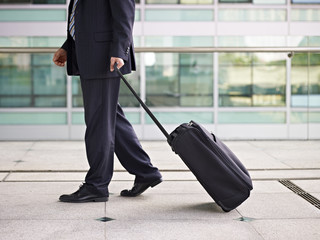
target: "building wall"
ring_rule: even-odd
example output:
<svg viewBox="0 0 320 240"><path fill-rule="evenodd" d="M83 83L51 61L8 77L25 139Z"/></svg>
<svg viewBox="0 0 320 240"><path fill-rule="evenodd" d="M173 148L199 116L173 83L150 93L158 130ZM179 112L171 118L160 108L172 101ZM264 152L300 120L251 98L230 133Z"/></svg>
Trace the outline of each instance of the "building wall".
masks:
<svg viewBox="0 0 320 240"><path fill-rule="evenodd" d="M194 120L203 124L223 139L320 139L320 53L299 53L290 58L287 53L258 53L239 52L229 53L136 53L138 70L127 77L169 132L181 123ZM251 1L185 0L139 0L136 5L136 18L134 33L136 47L278 47L320 47L320 1L255 0ZM85 130L80 86L78 77L67 77L64 69L56 67L52 62L52 53L20 53L8 54L0 52L0 140L22 139L82 139ZM59 47L65 41L68 0L28 0L12 1L0 0L0 48L13 47ZM139 106L126 87L122 85L119 100L141 139L163 139L161 133Z"/></svg>

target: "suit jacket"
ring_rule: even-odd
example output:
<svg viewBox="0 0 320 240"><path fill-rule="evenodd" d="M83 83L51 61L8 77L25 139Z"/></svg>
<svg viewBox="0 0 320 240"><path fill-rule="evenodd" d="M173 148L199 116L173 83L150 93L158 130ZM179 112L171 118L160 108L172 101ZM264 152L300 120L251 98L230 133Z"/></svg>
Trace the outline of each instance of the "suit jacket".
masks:
<svg viewBox="0 0 320 240"><path fill-rule="evenodd" d="M68 31L68 36L62 48L66 50L68 54L67 65L67 71L69 75L79 75L86 79L92 79L113 77L118 76L116 71L110 73L110 57L120 57L125 61L125 65L121 69L124 74L130 73L132 70L136 70L132 32L134 20L135 8L135 0L79 0L75 14L75 40L74 42ZM72 10L73 0L71 0L69 7L68 22Z"/></svg>

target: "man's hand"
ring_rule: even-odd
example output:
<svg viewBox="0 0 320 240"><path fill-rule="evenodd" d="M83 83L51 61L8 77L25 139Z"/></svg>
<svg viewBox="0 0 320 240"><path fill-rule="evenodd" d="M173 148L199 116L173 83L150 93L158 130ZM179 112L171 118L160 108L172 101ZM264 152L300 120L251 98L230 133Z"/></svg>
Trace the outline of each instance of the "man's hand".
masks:
<svg viewBox="0 0 320 240"><path fill-rule="evenodd" d="M110 64L110 71L113 72L114 70L114 64L117 63L117 66L119 70L123 65L124 67L124 63L123 59L114 57L111 57Z"/></svg>
<svg viewBox="0 0 320 240"><path fill-rule="evenodd" d="M67 54L66 50L65 50L61 48L59 49L58 49L55 53L53 57L53 61L57 66L64 67L65 65L66 60L67 62Z"/></svg>

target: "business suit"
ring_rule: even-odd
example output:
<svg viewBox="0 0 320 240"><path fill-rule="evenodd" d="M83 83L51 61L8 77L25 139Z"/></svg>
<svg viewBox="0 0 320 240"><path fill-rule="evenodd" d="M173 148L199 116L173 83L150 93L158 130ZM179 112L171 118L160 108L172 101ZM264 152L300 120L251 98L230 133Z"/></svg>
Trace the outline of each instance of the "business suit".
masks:
<svg viewBox="0 0 320 240"><path fill-rule="evenodd" d="M160 182L161 175L156 167L152 166L149 157L142 148L131 125L125 117L118 101L120 79L116 71L110 72L110 59L113 57L124 61L124 65L121 69L124 74L136 69L132 33L134 18L135 4L134 0L79 0L75 12L75 41L70 35L68 29L68 38L61 48L67 52L67 71L69 75L80 75L85 111L86 132L85 139L87 156L90 168L86 176L85 182L90 192L102 197L109 197L108 186L112 177L114 151L121 163L128 172L135 175L135 183L149 183L143 187L148 187ZM69 17L72 10L73 0L71 0L69 7Z"/></svg>

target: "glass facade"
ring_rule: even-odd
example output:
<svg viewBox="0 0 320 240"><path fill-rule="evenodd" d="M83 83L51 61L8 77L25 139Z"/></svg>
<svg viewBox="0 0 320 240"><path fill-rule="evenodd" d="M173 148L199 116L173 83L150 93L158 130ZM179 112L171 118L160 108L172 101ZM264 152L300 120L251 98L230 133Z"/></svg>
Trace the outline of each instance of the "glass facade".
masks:
<svg viewBox="0 0 320 240"><path fill-rule="evenodd" d="M213 106L213 54L162 54L146 53L146 86L147 104L151 106L168 106L191 107L198 107Z"/></svg>
<svg viewBox="0 0 320 240"><path fill-rule="evenodd" d="M145 13L145 17L146 21L162 22L173 21L212 21L214 18L213 10L203 10L205 9L197 10L177 9L178 10L168 9L147 9Z"/></svg>
<svg viewBox="0 0 320 240"><path fill-rule="evenodd" d="M213 0L145 0L147 4L212 4L213 2Z"/></svg>
<svg viewBox="0 0 320 240"><path fill-rule="evenodd" d="M66 14L67 14L65 9L12 9L0 9L0 22L41 22L46 21L44 22L59 21L66 21Z"/></svg>
<svg viewBox="0 0 320 240"><path fill-rule="evenodd" d="M4 108L15 107L66 107L66 75L64 69L55 67L52 61L53 54L0 54L0 107Z"/></svg>
<svg viewBox="0 0 320 240"><path fill-rule="evenodd" d="M315 4L320 3L320 0L291 0L292 3L305 4Z"/></svg>
<svg viewBox="0 0 320 240"><path fill-rule="evenodd" d="M211 128L228 130L231 125L241 129L257 126L257 136L262 136L266 125L274 129L274 137L289 138L302 135L307 139L314 126L319 130L320 116L320 53L295 53L291 59L286 52L203 52L199 53L177 52L137 52L136 56L137 70L126 77L133 87L152 110L161 123L168 127L192 120L205 124ZM277 47L320 47L320 32L315 26L320 23L320 1L253 0L249 1L179 0L136 0L135 31L135 47L223 47ZM65 126L69 128L71 139L80 139L83 135L71 135L84 125L82 96L79 77L68 77L64 68L56 67L52 62L53 52L49 49L49 53L12 53L0 52L0 137L4 128L22 126L60 127ZM68 0L32 0L10 1L0 0L0 48L59 48L65 40L65 25ZM153 139L153 123L125 85L121 83L119 102L124 108L127 117L137 128L142 139ZM50 32L44 30L42 23L50 23L53 28ZM12 25L17 26L22 34L7 27ZM282 126L286 135L279 135L278 130ZM234 138L242 138L235 131ZM31 4L44 4L35 7Z"/></svg>
<svg viewBox="0 0 320 240"><path fill-rule="evenodd" d="M292 60L291 79L291 88L292 96L291 105L294 107L311 107L313 108L320 107L320 54L296 54Z"/></svg>
<svg viewBox="0 0 320 240"><path fill-rule="evenodd" d="M0 4L19 4L23 3L24 4L66 4L66 0L0 0Z"/></svg>
<svg viewBox="0 0 320 240"><path fill-rule="evenodd" d="M221 9L219 12L219 19L220 21L229 22L254 22L258 21L271 22L281 22L286 21L286 11L281 9Z"/></svg>
<svg viewBox="0 0 320 240"><path fill-rule="evenodd" d="M320 21L320 9L293 9L291 15L292 13L291 19L292 17L292 21Z"/></svg>
<svg viewBox="0 0 320 240"><path fill-rule="evenodd" d="M219 106L229 107L240 106L250 106L254 107L261 106L285 106L286 67L285 54L263 53L258 53L254 54L246 53L239 53L237 54L219 54Z"/></svg>
<svg viewBox="0 0 320 240"><path fill-rule="evenodd" d="M285 4L286 2L286 0L219 0L219 3L245 3L262 4Z"/></svg>

